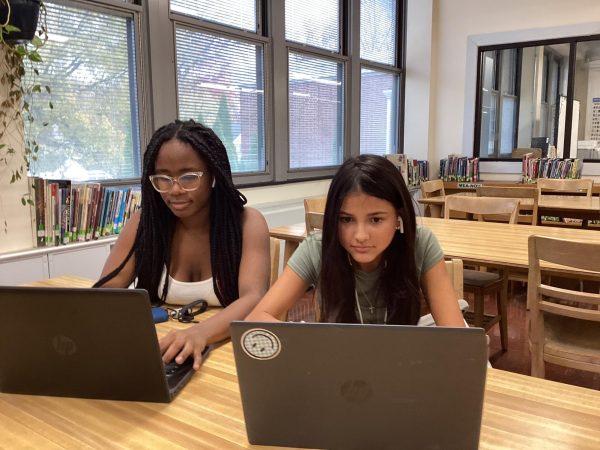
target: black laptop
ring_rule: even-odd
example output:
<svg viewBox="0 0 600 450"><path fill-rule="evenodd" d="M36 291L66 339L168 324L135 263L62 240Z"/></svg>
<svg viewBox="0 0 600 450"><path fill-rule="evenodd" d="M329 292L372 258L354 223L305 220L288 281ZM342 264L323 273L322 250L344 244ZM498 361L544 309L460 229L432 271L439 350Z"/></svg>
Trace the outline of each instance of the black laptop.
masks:
<svg viewBox="0 0 600 450"><path fill-rule="evenodd" d="M367 449L478 449L487 361L487 344L483 329L346 324L232 322L231 332L248 438L251 444L314 448Z"/></svg>
<svg viewBox="0 0 600 450"><path fill-rule="evenodd" d="M165 367L162 360L148 295L145 290L123 289L0 287L0 392L26 394L156 402L169 402L193 374L191 358L180 366L173 363Z"/></svg>

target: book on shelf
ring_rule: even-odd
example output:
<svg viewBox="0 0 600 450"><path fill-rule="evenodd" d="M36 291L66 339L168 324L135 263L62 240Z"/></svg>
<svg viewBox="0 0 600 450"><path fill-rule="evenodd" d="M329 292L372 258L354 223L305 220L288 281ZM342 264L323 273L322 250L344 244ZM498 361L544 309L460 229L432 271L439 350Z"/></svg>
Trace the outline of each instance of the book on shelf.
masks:
<svg viewBox="0 0 600 450"><path fill-rule="evenodd" d="M449 155L448 157L440 160L440 179L444 181L471 182L475 182L480 181L479 168L479 158L470 158L457 155Z"/></svg>
<svg viewBox="0 0 600 450"><path fill-rule="evenodd" d="M582 159L542 158L537 158L530 154L523 155L522 168L522 177L524 183L534 183L538 178L573 179L581 178L583 163Z"/></svg>
<svg viewBox="0 0 600 450"><path fill-rule="evenodd" d="M402 175L405 182L408 187L416 187L420 186L421 182L429 180L429 168L428 161L412 159L403 154L386 154L385 157L393 163L398 168Z"/></svg>
<svg viewBox="0 0 600 450"><path fill-rule="evenodd" d="M73 242L80 242L92 240L102 237L120 233L123 227L132 214L141 207L141 190L140 186L114 187L106 187L98 183L73 183L69 180L46 180L39 177L30 177L30 186L29 197L32 201L32 229L36 247L64 245Z"/></svg>

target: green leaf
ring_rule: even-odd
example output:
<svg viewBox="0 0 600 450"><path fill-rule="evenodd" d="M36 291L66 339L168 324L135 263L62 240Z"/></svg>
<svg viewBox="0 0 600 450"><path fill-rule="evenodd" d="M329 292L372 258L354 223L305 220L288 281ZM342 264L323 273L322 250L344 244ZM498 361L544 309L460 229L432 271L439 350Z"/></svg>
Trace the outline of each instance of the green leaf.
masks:
<svg viewBox="0 0 600 450"><path fill-rule="evenodd" d="M26 202L24 198L21 198L21 202L24 207L26 204Z"/></svg>
<svg viewBox="0 0 600 450"><path fill-rule="evenodd" d="M54 107L52 102L50 100L48 103L50 109L53 109Z"/></svg>
<svg viewBox="0 0 600 450"><path fill-rule="evenodd" d="M31 41L32 45L33 45L37 48L41 47L43 45L43 41L38 37L36 36L35 35Z"/></svg>
<svg viewBox="0 0 600 450"><path fill-rule="evenodd" d="M42 58L37 51L31 51L27 56L30 61L37 62L42 62Z"/></svg>
<svg viewBox="0 0 600 450"><path fill-rule="evenodd" d="M40 92L41 94L41 87L38 83L38 85L35 85L31 88L32 92Z"/></svg>
<svg viewBox="0 0 600 450"><path fill-rule="evenodd" d="M49 86L47 85L46 84L45 89L49 95L51 92L51 90Z"/></svg>
<svg viewBox="0 0 600 450"><path fill-rule="evenodd" d="M21 31L20 28L17 27L13 25L9 24L8 23L5 27L6 32L8 33Z"/></svg>
<svg viewBox="0 0 600 450"><path fill-rule="evenodd" d="M27 204L32 205L30 206L35 206L33 201L31 199L27 199Z"/></svg>

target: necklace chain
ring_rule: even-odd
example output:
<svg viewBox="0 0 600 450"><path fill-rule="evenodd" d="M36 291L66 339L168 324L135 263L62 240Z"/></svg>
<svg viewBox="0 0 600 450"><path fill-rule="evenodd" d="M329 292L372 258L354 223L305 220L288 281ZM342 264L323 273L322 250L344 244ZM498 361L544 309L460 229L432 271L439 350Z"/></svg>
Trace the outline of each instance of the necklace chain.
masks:
<svg viewBox="0 0 600 450"><path fill-rule="evenodd" d="M369 298L365 292L361 289L360 291L362 296L366 299L369 305L367 308L369 309L371 316L375 316L375 312L376 308ZM358 292L355 287L355 298L361 324L364 324L362 313L361 306L358 296ZM386 307L383 324L387 324L387 309Z"/></svg>

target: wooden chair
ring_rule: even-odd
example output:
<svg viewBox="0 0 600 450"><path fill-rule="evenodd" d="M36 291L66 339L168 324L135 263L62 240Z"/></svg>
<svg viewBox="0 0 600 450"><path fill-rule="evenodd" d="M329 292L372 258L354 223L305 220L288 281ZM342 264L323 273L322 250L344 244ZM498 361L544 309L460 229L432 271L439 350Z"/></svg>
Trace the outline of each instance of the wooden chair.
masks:
<svg viewBox="0 0 600 450"><path fill-rule="evenodd" d="M482 197L495 197L525 199L531 199L526 203L520 200L517 215L517 223L537 225L538 219L538 192L537 187L533 186L520 186L516 187L500 186L481 186L476 189L477 196ZM526 283L528 275L527 270L515 270L508 271L508 278L509 282L515 282ZM514 283L510 283L510 291L513 292Z"/></svg>
<svg viewBox="0 0 600 450"><path fill-rule="evenodd" d="M583 195L590 198L592 194L593 183L593 179L556 179L538 178L537 183L539 197L545 194L574 195ZM542 223L545 225L552 225L565 226L566 221L564 217L559 217L559 222L546 221ZM587 227L587 220L581 220L581 226ZM577 225L577 221L573 219L568 226Z"/></svg>
<svg viewBox="0 0 600 450"><path fill-rule="evenodd" d="M318 230L322 230L323 228L324 213L320 212L305 212L305 221L307 234L313 231Z"/></svg>
<svg viewBox="0 0 600 450"><path fill-rule="evenodd" d="M588 197L592 196L593 180L584 178L580 179L557 179L537 178L537 187L542 195L546 193L572 195L579 195L583 194Z"/></svg>
<svg viewBox="0 0 600 450"><path fill-rule="evenodd" d="M538 211L538 192L535 186L525 187L484 186L476 188L476 193L478 197L495 197L506 198L531 199L531 204L523 202L519 203L517 218L517 223L522 223L534 225L537 225Z"/></svg>
<svg viewBox="0 0 600 450"><path fill-rule="evenodd" d="M529 343L531 355L531 376L545 378L545 362L593 372L600 373L600 294L575 291L542 283L540 261L590 271L589 277L600 280L600 244L593 242L580 242L534 235L529 237L529 267L528 302L530 306L529 329Z"/></svg>
<svg viewBox="0 0 600 450"><path fill-rule="evenodd" d="M473 215L477 220L484 221L490 216L496 219L502 219L505 214L508 218L508 223L512 224L516 223L519 201L513 198L467 197L469 196L450 196L446 198L445 205L444 218L449 219L452 211L465 213L468 215Z"/></svg>
<svg viewBox="0 0 600 450"><path fill-rule="evenodd" d="M511 153L511 158L522 158L527 154L531 153L533 158L541 158L543 153L541 148L514 148Z"/></svg>
<svg viewBox="0 0 600 450"><path fill-rule="evenodd" d="M464 291L474 293L474 311L465 313L465 318L468 323L483 328L487 331L495 324L499 323L502 350L508 349L507 304L507 273L503 271L499 273L485 272L469 269L464 269ZM467 215L482 220L489 216L496 218L507 217L510 224L516 223L517 212L519 203L517 199L509 198L471 197L451 196L446 199L444 218L448 219L452 211L467 213ZM497 311L496 315L486 315L484 309L484 296L491 293L496 296Z"/></svg>
<svg viewBox="0 0 600 450"><path fill-rule="evenodd" d="M305 198L304 201L305 218L306 230L307 234L316 229L322 229L323 219L323 214L325 209L326 201L326 196L321 196L319 197ZM312 213L319 213L317 214L310 214Z"/></svg>
<svg viewBox="0 0 600 450"><path fill-rule="evenodd" d="M445 196L444 182L439 179L435 180L425 181L421 183L421 192L422 198L428 198L438 196ZM443 212L439 206L435 205L425 205L424 212L426 217L442 217Z"/></svg>

